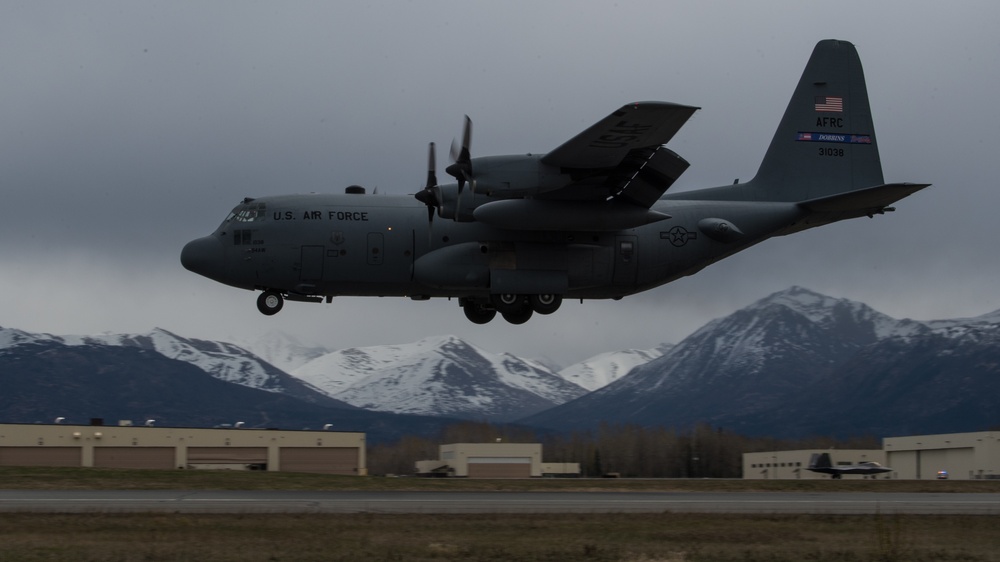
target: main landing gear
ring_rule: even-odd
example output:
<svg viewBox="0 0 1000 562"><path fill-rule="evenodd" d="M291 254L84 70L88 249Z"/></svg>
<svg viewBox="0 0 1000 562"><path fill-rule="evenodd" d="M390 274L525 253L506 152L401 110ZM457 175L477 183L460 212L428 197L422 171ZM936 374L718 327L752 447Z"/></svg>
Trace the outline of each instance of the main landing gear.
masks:
<svg viewBox="0 0 1000 562"><path fill-rule="evenodd" d="M498 312L510 324L522 324L528 321L535 312L545 315L553 313L560 307L562 300L560 295L548 294L538 295L498 294L492 296L487 300L483 299L465 298L460 300L460 304L469 320L477 324L486 324L493 320Z"/></svg>
<svg viewBox="0 0 1000 562"><path fill-rule="evenodd" d="M529 295L517 294L498 294L485 298L461 298L459 301L467 318L472 322L478 324L486 324L492 321L499 313L507 322L517 325L525 323L536 313L546 315L556 312L562 304L562 295L548 294ZM278 290L266 289L257 297L257 308L263 315L272 316L282 310L286 298ZM321 302L320 297L307 297L289 293L288 300L311 302ZM329 296L326 302L330 302Z"/></svg>
<svg viewBox="0 0 1000 562"><path fill-rule="evenodd" d="M284 298L280 293L272 290L266 290L260 294L257 300L257 305L258 309L262 314L270 316L279 312L283 308Z"/></svg>

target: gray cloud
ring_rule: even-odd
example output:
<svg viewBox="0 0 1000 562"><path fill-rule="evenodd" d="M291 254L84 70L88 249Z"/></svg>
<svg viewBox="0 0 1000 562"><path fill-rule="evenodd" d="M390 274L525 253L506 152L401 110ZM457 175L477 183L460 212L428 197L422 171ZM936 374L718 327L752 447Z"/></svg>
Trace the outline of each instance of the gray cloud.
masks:
<svg viewBox="0 0 1000 562"><path fill-rule="evenodd" d="M0 325L60 333L139 330L160 326L200 337L254 337L277 327L308 340L346 346L408 341L429 333L456 333L492 350L573 360L604 350L676 341L708 320L793 284L865 301L889 314L923 318L980 314L1000 307L994 284L1000 265L990 223L1000 199L994 180L996 92L1000 90L1000 42L993 33L1000 11L996 3L867 2L813 3L676 3L626 1L611 5L601 2L261 3L6 3L0 10L0 176L4 197L0 236ZM752 177L814 43L830 36L853 41L865 65L887 181L932 181L935 186L899 203L895 215L843 223L767 243L671 285L615 303L568 303L559 314L520 326L467 324L455 302L344 298L329 306L294 305L273 319L259 316L250 293L222 287L183 271L177 260L183 242L211 231L234 204L247 195L338 190L354 182L395 194L414 193L422 182L427 141L446 145L458 132L465 112L475 120L475 155L548 151L628 100L659 99L703 106L670 145L693 164L674 189L693 189Z"/></svg>

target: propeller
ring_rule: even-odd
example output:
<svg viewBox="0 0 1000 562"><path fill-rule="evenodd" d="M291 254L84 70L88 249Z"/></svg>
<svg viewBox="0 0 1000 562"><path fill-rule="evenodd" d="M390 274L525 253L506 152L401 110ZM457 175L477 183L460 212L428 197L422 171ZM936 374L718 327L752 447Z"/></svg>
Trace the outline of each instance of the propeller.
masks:
<svg viewBox="0 0 1000 562"><path fill-rule="evenodd" d="M451 158L454 163L446 168L446 172L458 180L458 194L460 196L466 182L469 182L474 192L475 186L471 161L470 144L471 144L472 122L468 115L465 115L461 148L457 147L453 139L451 147Z"/></svg>
<svg viewBox="0 0 1000 562"><path fill-rule="evenodd" d="M428 220L431 225L433 222L433 217L440 203L435 190L438 184L435 170L436 168L435 143L431 142L429 146L428 171L426 187L415 195L416 198L427 206L428 212Z"/></svg>
<svg viewBox="0 0 1000 562"><path fill-rule="evenodd" d="M455 141L452 142L451 151L451 159L453 163L446 168L446 172L457 179L458 193L457 207L461 209L461 195L465 184L469 183L474 194L475 190L475 180L473 176L470 149L472 120L466 115L465 117L461 147L457 147ZM436 164L435 143L431 142L429 146L428 171L426 187L415 194L415 198L426 205L428 210L429 232L432 227L434 214L440 210L442 204L436 171Z"/></svg>

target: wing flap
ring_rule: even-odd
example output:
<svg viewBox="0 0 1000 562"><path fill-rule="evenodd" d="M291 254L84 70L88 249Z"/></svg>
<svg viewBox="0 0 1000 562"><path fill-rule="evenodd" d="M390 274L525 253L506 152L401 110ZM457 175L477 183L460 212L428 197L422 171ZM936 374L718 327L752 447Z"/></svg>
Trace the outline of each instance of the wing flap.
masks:
<svg viewBox="0 0 1000 562"><path fill-rule="evenodd" d="M658 148L648 158L633 166L626 166L630 159L626 159L619 168L623 170L626 178L614 197L647 208L653 205L688 167L689 163L672 151L665 148Z"/></svg>

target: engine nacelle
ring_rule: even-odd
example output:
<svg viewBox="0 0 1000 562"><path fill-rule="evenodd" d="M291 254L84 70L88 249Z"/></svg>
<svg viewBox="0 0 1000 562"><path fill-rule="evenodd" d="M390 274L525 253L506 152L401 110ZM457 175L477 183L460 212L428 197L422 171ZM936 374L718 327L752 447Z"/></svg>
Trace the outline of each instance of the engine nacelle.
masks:
<svg viewBox="0 0 1000 562"><path fill-rule="evenodd" d="M473 211L479 206L493 201L529 197L535 194L560 188L570 183L573 179L558 168L541 163L541 155L529 155L494 156L471 159L471 165L473 180L465 183L460 194L457 184L440 185L435 188L438 204L438 215L443 218L466 222L474 220Z"/></svg>
<svg viewBox="0 0 1000 562"><path fill-rule="evenodd" d="M435 187L439 204L438 209L438 216L446 219L450 219L461 222L469 222L474 220L473 212L476 207L492 200L483 193L474 190L467 183L460 194L456 183Z"/></svg>
<svg viewBox="0 0 1000 562"><path fill-rule="evenodd" d="M545 164L541 162L542 155L529 155L490 156L472 159L472 167L477 192L482 192L500 199L530 196L540 192L554 190L569 184L572 180L568 174L563 174L560 168Z"/></svg>

